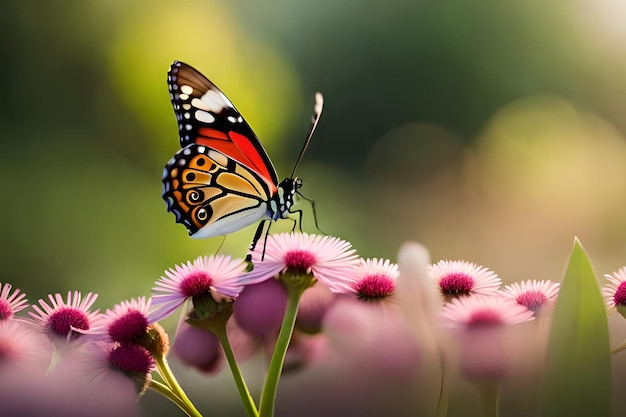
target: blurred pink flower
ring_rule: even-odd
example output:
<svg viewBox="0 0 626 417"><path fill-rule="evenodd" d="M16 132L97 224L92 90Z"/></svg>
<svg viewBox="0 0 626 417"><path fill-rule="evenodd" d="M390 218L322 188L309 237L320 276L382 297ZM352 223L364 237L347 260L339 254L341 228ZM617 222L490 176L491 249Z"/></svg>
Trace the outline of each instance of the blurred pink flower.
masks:
<svg viewBox="0 0 626 417"><path fill-rule="evenodd" d="M246 286L236 301L233 305L233 311L234 317L241 328L253 335L262 339L269 337L274 337L278 334L285 312L287 301L287 293L284 285L276 280L267 280L256 284Z"/></svg>
<svg viewBox="0 0 626 417"><path fill-rule="evenodd" d="M296 328L304 333L311 334L319 333L322 329L322 323L327 312L337 299L339 295L332 293L328 287L319 281L312 287L307 289L301 297L296 322Z"/></svg>
<svg viewBox="0 0 626 417"><path fill-rule="evenodd" d="M344 297L337 300L330 309L324 320L324 333L328 338L330 349L337 359L347 365L351 363L360 363L366 372L375 370L388 376L392 375L404 378L414 374L415 370L421 365L422 355L421 348L408 324L405 317L400 311L384 308L380 305L361 302L355 298Z"/></svg>
<svg viewBox="0 0 626 417"><path fill-rule="evenodd" d="M184 322L180 322L172 348L172 353L182 362L186 365L195 368L201 372L209 374L213 374L219 372L223 366L225 357L218 339L216 335L210 331L191 326Z"/></svg>
<svg viewBox="0 0 626 417"><path fill-rule="evenodd" d="M24 373L38 377L43 377L52 359L54 348L50 340L43 334L37 331L36 327L30 323L20 320L5 320L0 323L0 379L7 377L9 372Z"/></svg>
<svg viewBox="0 0 626 417"><path fill-rule="evenodd" d="M513 344L508 342L514 339L507 338L508 325L525 322L534 319L533 312L511 298L504 297L496 294L491 296L479 295L455 299L443 307L441 318L446 327L456 330L455 334L458 338L460 343L461 368L466 377L473 379L486 379L499 381L505 376L512 366L512 360L509 356L512 351Z"/></svg>
<svg viewBox="0 0 626 417"><path fill-rule="evenodd" d="M46 368L35 374L27 372L14 372L10 374L3 373L0 366L0 403L2 407L1 416L6 417L26 416L31 417L61 416L66 417L80 417L85 416L96 417L113 416L128 417L140 415L137 405L137 392L131 379L110 368L106 352L102 345L94 343L82 343L58 358L57 366L50 368L44 378L41 372L46 372Z"/></svg>
<svg viewBox="0 0 626 417"><path fill-rule="evenodd" d="M76 340L82 334L97 332L99 316L98 310L91 312L90 309L98 297L98 294L88 293L83 299L79 291L68 292L66 301L65 302L60 294L48 295L50 304L41 299L39 301L41 308L36 305L32 305L34 312L28 312L34 322L42 327L55 344L64 339L65 341Z"/></svg>
<svg viewBox="0 0 626 417"><path fill-rule="evenodd" d="M281 233L268 236L265 248L258 244L253 253L252 259L264 259L254 264L254 269L242 277L246 284L258 283L277 276L289 270L298 275L312 273L317 280L328 286L333 293L349 293L353 291L353 278L355 268L358 264L358 258L348 242L329 236L310 235L305 233Z"/></svg>
<svg viewBox="0 0 626 417"><path fill-rule="evenodd" d="M187 264L177 265L172 269L165 271L166 276L157 281L153 291L152 304L157 307L149 316L149 321L153 322L161 320L169 315L190 298L209 295L218 303L225 300L231 300L237 297L242 290L247 281L241 278L246 269L247 264L240 259L232 259L228 256L220 255L211 255L197 258L194 262L187 262Z"/></svg>
<svg viewBox="0 0 626 417"><path fill-rule="evenodd" d="M28 305L25 293L20 293L20 289L15 289L11 295L12 284L6 283L4 285L0 284L1 291L0 292L0 321L10 319L13 317L15 313L27 307Z"/></svg>
<svg viewBox="0 0 626 417"><path fill-rule="evenodd" d="M462 328L467 329L476 327L504 325L525 322L533 319L533 313L524 306L519 304L513 299L495 294L491 296L480 295L456 299L445 305L441 313L441 317L446 327L453 328Z"/></svg>
<svg viewBox="0 0 626 417"><path fill-rule="evenodd" d="M484 267L465 261L452 261L442 260L435 264L428 266L428 271L438 290L445 302L449 302L453 299L477 294L483 294L487 295L496 293L501 284L501 279L492 271Z"/></svg>
<svg viewBox="0 0 626 417"><path fill-rule="evenodd" d="M559 283L548 280L536 281L538 280L529 280L516 283L518 282L506 286L500 291L503 296L512 298L519 304L524 306L534 314L537 315L539 311L545 311L554 306L560 287Z"/></svg>

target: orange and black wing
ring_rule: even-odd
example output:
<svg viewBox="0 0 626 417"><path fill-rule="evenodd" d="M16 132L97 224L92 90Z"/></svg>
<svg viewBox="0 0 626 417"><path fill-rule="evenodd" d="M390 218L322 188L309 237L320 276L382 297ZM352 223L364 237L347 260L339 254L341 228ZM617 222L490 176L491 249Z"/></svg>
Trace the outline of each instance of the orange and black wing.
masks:
<svg viewBox="0 0 626 417"><path fill-rule="evenodd" d="M274 167L262 145L250 127L227 97L215 85L199 72L190 66L176 60L170 68L168 75L168 84L171 99L178 123L181 145L182 149L191 144L197 144L217 151L253 171L266 182L272 194L277 191L278 178Z"/></svg>
<svg viewBox="0 0 626 417"><path fill-rule="evenodd" d="M267 214L269 200L272 194L265 180L254 170L225 154L207 146L192 143L177 152L166 165L163 175L163 198L167 203L169 211L175 214L177 222L185 225L193 238L202 238L223 235L236 231L257 221Z"/></svg>

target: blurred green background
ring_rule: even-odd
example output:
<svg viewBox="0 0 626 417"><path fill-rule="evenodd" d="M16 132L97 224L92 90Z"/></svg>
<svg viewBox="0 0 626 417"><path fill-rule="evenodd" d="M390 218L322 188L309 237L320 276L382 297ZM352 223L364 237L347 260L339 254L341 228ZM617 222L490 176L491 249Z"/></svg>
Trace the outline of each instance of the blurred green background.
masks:
<svg viewBox="0 0 626 417"><path fill-rule="evenodd" d="M282 178L289 174L306 132L315 90L325 93L326 103L320 127L299 170L305 195L317 202L321 229L351 241L363 256L392 257L403 240L417 239L429 247L434 258L467 258L495 269L506 281L527 278L559 278L574 235L580 236L601 272L609 272L626 262L626 217L623 213L626 172L626 82L626 31L615 3L555 2L550 3L473 1L427 2L406 1L384 2L255 2L241 0L229 2L154 2L68 1L61 3L2 2L2 133L2 278L28 291L31 299L52 291L97 291L109 302L144 293L165 267L216 249L222 239L192 241L160 199L162 166L179 147L176 126L165 83L166 68L176 58L199 68L228 94L265 144ZM254 227L226 239L223 251L243 256Z"/></svg>
<svg viewBox="0 0 626 417"><path fill-rule="evenodd" d="M531 278L560 280L574 235L579 235L600 275L626 264L626 81L626 6L614 1L497 2L484 0L418 1L266 1L234 0L229 2L105 1L30 2L11 0L0 2L2 100L0 104L0 185L4 199L0 219L2 280L25 290L32 301L49 293L76 289L101 293L98 307L105 308L125 298L146 294L165 268L217 249L222 239L191 241L160 198L162 166L180 146L165 80L169 64L176 59L190 63L208 76L231 98L262 140L282 177L289 175L307 130L315 91L323 91L326 101L321 123L297 174L304 179L303 193L316 201L321 230L352 242L363 257L394 257L403 240L418 240L430 249L433 259L468 259L496 270L505 282ZM222 252L243 256L254 230L254 226L226 238ZM309 206L304 229L314 232Z"/></svg>

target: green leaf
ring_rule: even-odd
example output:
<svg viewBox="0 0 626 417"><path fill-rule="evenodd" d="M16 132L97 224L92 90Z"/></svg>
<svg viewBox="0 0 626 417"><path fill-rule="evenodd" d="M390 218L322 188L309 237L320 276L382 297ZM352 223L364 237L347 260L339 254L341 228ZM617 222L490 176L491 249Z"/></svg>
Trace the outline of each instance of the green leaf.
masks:
<svg viewBox="0 0 626 417"><path fill-rule="evenodd" d="M610 415L611 370L610 345L606 310L600 288L590 262L579 240L575 239L574 245L560 291L554 313L543 382L543 388L540 400L540 415L552 417L561 416L592 416L601 417Z"/></svg>

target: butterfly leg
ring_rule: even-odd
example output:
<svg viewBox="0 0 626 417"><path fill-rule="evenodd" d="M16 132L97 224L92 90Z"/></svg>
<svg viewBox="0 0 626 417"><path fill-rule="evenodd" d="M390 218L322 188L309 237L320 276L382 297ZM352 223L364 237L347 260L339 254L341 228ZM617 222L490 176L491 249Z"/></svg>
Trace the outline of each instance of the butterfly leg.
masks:
<svg viewBox="0 0 626 417"><path fill-rule="evenodd" d="M293 233L298 225L299 225L299 230L302 234L302 218L303 214L302 210L296 210L294 211L290 211L291 214L297 214L298 218L296 220L290 217L288 218L294 222L294 224L292 228L291 233Z"/></svg>
<svg viewBox="0 0 626 417"><path fill-rule="evenodd" d="M297 192L298 195L305 200L311 204L315 226L318 231L324 235L328 235L319 228L316 208L315 201L306 197L299 192Z"/></svg>
<svg viewBox="0 0 626 417"><path fill-rule="evenodd" d="M267 228L267 231L265 231L264 244L263 252L261 260L263 260L265 252L265 245L267 240L267 236L269 232L269 226L271 226L271 222L268 220L262 220L259 224L256 231L250 246L249 248L249 252L245 259L247 263L252 263L252 253L254 250L264 231L266 223L270 222Z"/></svg>

